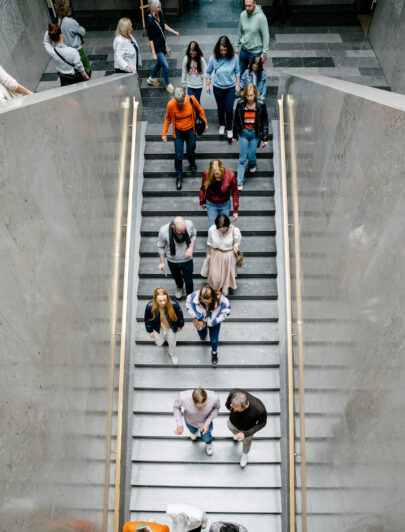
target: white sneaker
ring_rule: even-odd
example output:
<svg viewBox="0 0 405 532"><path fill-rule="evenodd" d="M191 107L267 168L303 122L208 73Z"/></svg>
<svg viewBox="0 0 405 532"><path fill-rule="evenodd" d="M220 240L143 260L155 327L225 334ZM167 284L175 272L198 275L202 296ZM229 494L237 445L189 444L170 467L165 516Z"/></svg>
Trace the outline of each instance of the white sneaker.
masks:
<svg viewBox="0 0 405 532"><path fill-rule="evenodd" d="M147 83L150 85L157 87L161 86L160 85L159 81L155 78L148 77L150 78L147 79Z"/></svg>
<svg viewBox="0 0 405 532"><path fill-rule="evenodd" d="M193 434L191 432L190 436L191 440L195 441L198 437L198 430L197 432Z"/></svg>
<svg viewBox="0 0 405 532"><path fill-rule="evenodd" d="M233 131L231 130L227 130L227 137L230 141L232 139L233 135Z"/></svg>
<svg viewBox="0 0 405 532"><path fill-rule="evenodd" d="M166 91L170 93L171 94L175 93L174 92L174 88L172 84L168 84L167 86L166 84Z"/></svg>
<svg viewBox="0 0 405 532"><path fill-rule="evenodd" d="M242 185L238 185L238 189L239 191L243 190L243 183Z"/></svg>
<svg viewBox="0 0 405 532"><path fill-rule="evenodd" d="M178 287L176 288L175 297L176 299L181 300L182 298L183 293L183 289Z"/></svg>
<svg viewBox="0 0 405 532"><path fill-rule="evenodd" d="M169 355L172 361L173 365L178 365L178 361L177 356L173 353L169 353Z"/></svg>
<svg viewBox="0 0 405 532"><path fill-rule="evenodd" d="M225 131L225 126L220 126L219 129L219 135L222 135L220 136L224 135Z"/></svg>
<svg viewBox="0 0 405 532"><path fill-rule="evenodd" d="M256 171L256 166L252 167L250 167L249 170L250 173L255 173Z"/></svg>
<svg viewBox="0 0 405 532"><path fill-rule="evenodd" d="M208 456L212 456L213 452L213 447L211 443L210 444L206 444L206 452Z"/></svg>
<svg viewBox="0 0 405 532"><path fill-rule="evenodd" d="M247 465L248 461L248 454L244 453L242 453L240 461L240 466L243 468Z"/></svg>

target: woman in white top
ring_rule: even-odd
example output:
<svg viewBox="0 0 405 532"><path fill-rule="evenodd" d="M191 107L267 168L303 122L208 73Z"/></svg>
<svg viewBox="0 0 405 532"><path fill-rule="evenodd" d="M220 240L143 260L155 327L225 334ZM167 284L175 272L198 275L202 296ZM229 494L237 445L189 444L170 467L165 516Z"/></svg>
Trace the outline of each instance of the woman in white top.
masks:
<svg viewBox="0 0 405 532"><path fill-rule="evenodd" d="M188 46L185 57L184 56L182 67L182 75L181 82L182 86L186 86L188 95L190 96L194 95L200 104L200 99L206 72L207 65L202 52L197 42L191 41Z"/></svg>
<svg viewBox="0 0 405 532"><path fill-rule="evenodd" d="M228 295L229 288L236 289L237 287L236 282L237 270L235 253L238 249L242 237L239 229L231 224L229 217L223 214L220 214L216 217L215 224L209 227L207 244L208 244L207 258L208 274L208 284L217 290L221 290L224 296Z"/></svg>
<svg viewBox="0 0 405 532"><path fill-rule="evenodd" d="M30 90L21 85L0 66L0 103L4 103L9 100L16 97L18 94L25 95L29 95L33 93Z"/></svg>
<svg viewBox="0 0 405 532"><path fill-rule="evenodd" d="M137 74L138 70L142 63L138 45L132 34L133 28L131 20L128 18L121 18L117 25L113 46L114 52L114 67L116 72L121 73L132 73Z"/></svg>

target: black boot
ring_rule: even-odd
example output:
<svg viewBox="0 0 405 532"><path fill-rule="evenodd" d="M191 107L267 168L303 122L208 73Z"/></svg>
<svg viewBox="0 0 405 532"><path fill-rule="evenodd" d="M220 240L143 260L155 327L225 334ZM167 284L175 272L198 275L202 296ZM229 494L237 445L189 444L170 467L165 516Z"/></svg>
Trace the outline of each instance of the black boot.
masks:
<svg viewBox="0 0 405 532"><path fill-rule="evenodd" d="M182 188L182 176L177 176L176 181L176 186L177 190L181 190Z"/></svg>

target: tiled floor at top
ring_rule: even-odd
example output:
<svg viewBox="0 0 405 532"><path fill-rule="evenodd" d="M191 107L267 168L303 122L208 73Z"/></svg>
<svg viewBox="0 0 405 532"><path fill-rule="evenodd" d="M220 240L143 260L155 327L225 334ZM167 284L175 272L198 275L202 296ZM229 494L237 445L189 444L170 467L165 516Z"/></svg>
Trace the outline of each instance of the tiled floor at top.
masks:
<svg viewBox="0 0 405 532"><path fill-rule="evenodd" d="M342 26L292 27L287 24L282 30L276 25L270 25L270 49L265 67L267 72L269 88L267 102L271 119L276 117L276 97L280 73L284 71L296 73L320 74L362 84L389 90L389 86L368 39L360 26ZM198 41L207 60L211 54L214 45L220 34L226 34L235 42L240 11L238 3L233 0L225 0L214 4L207 0L201 0L196 7L186 9L183 15L178 17L173 16L167 17L167 23L180 32L180 38L167 33L167 41L171 50L170 59L171 80L174 85L179 84L181 63L188 42L193 39ZM111 21L111 31L92 31L87 34L84 47L92 64L93 79L103 77L114 72L113 52L112 46L116 21ZM147 39L143 34L141 25L137 23L134 35L141 48L144 65L141 75L141 87L147 88L146 79L149 70L151 57ZM41 91L59 86L54 64L51 60L36 90ZM202 104L208 109L215 107L215 103L204 94ZM161 114L149 112L149 121L158 123L161 119ZM169 98L168 94L162 89L154 89L161 91L161 98Z"/></svg>

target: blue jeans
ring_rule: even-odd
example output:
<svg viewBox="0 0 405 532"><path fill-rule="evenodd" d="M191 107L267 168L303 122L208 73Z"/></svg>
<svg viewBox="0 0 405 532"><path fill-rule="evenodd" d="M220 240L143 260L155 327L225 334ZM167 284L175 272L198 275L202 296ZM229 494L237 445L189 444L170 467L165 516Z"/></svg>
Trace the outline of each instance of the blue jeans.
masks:
<svg viewBox="0 0 405 532"><path fill-rule="evenodd" d="M194 95L198 102L200 103L201 94L202 92L202 88L195 88L187 87L187 94L190 96Z"/></svg>
<svg viewBox="0 0 405 532"><path fill-rule="evenodd" d="M244 183L244 179L246 163L248 158L248 167L256 167L256 150L258 146L259 139L256 135L254 128L251 129L244 129L242 134L239 138L239 146L240 150L237 174L237 181L238 185L242 185Z"/></svg>
<svg viewBox="0 0 405 532"><path fill-rule="evenodd" d="M186 291L187 295L193 292L193 259L185 262L175 263L167 260L168 266L178 288L183 288L183 278L185 283Z"/></svg>
<svg viewBox="0 0 405 532"><path fill-rule="evenodd" d="M213 90L214 96L217 104L218 112L218 120L220 126L225 126L227 130L232 130L233 108L235 97L235 86L225 89L219 88L214 85Z"/></svg>
<svg viewBox="0 0 405 532"><path fill-rule="evenodd" d="M175 171L177 177L181 177L183 172L182 167L182 163L184 155L184 142L186 142L187 156L190 166L191 167L195 166L195 159L196 137L193 129L185 131L181 131L176 128L176 137L174 138L175 154Z"/></svg>
<svg viewBox="0 0 405 532"><path fill-rule="evenodd" d="M202 331L197 331L201 340L205 340L207 336L208 331L209 331L211 350L216 353L218 349L219 337L220 327L221 323L220 323L212 327L208 326L201 330Z"/></svg>
<svg viewBox="0 0 405 532"><path fill-rule="evenodd" d="M212 433L213 427L213 423L211 422L209 426L209 428L206 434L200 433L202 441L207 444L211 443L213 439ZM196 434L198 430L199 429L186 423L187 427L192 434Z"/></svg>
<svg viewBox="0 0 405 532"><path fill-rule="evenodd" d="M157 61L151 72L150 77L152 78L156 78L158 73L161 68L162 70L162 74L166 85L170 84L169 73L169 68L167 60L165 54L162 52L157 52L156 55L158 60Z"/></svg>
<svg viewBox="0 0 405 532"><path fill-rule="evenodd" d="M231 203L230 198L227 202L220 204L215 204L210 202L206 199L206 209L209 221L210 227L215 224L215 220L217 215L221 214L230 215Z"/></svg>
<svg viewBox="0 0 405 532"><path fill-rule="evenodd" d="M240 76L242 77L243 72L247 69L248 65L252 60L255 57L261 55L261 53L259 52L249 52L241 48L239 54L239 60Z"/></svg>

